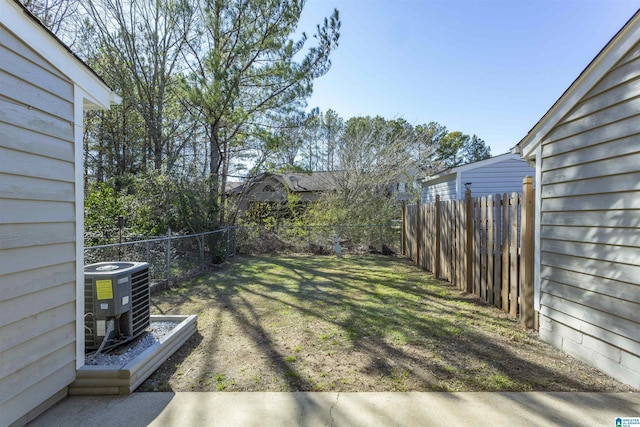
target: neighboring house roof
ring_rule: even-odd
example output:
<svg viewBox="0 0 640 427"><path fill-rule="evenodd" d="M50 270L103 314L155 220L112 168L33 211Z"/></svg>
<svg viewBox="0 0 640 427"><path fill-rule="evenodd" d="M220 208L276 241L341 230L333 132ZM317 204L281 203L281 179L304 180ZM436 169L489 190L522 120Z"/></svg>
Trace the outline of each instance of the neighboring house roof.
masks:
<svg viewBox="0 0 640 427"><path fill-rule="evenodd" d="M273 178L289 190L293 192L317 192L328 191L336 189L339 176L339 172L324 172L302 173L276 173L266 172L255 177L244 183L227 183L229 193L240 193L250 191L250 189L269 178Z"/></svg>
<svg viewBox="0 0 640 427"><path fill-rule="evenodd" d="M334 172L315 172L311 173L287 173L274 175L274 177L285 184L291 191L298 192L308 192L329 191L337 188L338 173Z"/></svg>
<svg viewBox="0 0 640 427"><path fill-rule="evenodd" d="M96 72L83 61L64 43L48 29L21 3L17 0L0 0L0 17L3 25L37 52L70 79L83 93L83 109L104 109L121 102L121 98L98 76Z"/></svg>
<svg viewBox="0 0 640 427"><path fill-rule="evenodd" d="M499 155L490 158L473 162L459 166L447 169L435 175L429 176L423 179L423 184L433 183L445 180L456 174L479 168L488 166L513 159L518 160L522 160L518 154L507 153Z"/></svg>
<svg viewBox="0 0 640 427"><path fill-rule="evenodd" d="M525 158L535 157L535 151L543 139L576 104L579 100L583 98L605 75L636 43L640 38L640 9L607 44L580 74L577 78L547 112L518 144L513 151L520 154Z"/></svg>

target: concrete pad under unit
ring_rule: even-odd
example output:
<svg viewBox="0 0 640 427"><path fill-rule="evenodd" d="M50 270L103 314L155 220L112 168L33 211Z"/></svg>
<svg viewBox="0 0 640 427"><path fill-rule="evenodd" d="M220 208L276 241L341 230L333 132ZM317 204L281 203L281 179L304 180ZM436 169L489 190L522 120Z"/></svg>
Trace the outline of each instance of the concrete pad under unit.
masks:
<svg viewBox="0 0 640 427"><path fill-rule="evenodd" d="M151 322L158 321L173 321L179 323L170 333L144 351L133 360L122 366L86 365L76 371L76 379L69 387L69 395L127 395L131 393L188 340L197 331L197 315L187 315L155 316L151 315Z"/></svg>

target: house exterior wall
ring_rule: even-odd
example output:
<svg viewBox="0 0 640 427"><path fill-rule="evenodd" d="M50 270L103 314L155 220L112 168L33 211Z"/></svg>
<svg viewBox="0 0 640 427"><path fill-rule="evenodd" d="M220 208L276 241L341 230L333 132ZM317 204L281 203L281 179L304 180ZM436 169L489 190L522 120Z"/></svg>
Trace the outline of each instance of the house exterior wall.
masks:
<svg viewBox="0 0 640 427"><path fill-rule="evenodd" d="M422 188L421 203L431 203L436 201L436 195L440 195L441 200L450 200L456 198L456 175L449 175L435 182L424 183Z"/></svg>
<svg viewBox="0 0 640 427"><path fill-rule="evenodd" d="M74 86L72 82L0 24L0 114L0 254L0 370L0 418L5 422L23 424L27 413L54 396L60 395L75 378L76 364L76 230L76 174L74 138Z"/></svg>
<svg viewBox="0 0 640 427"><path fill-rule="evenodd" d="M542 139L539 163L540 173L539 241L540 245L540 337L569 353L589 363L618 380L640 389L640 264L640 97L640 49L637 44L616 63L599 81Z"/></svg>
<svg viewBox="0 0 640 427"><path fill-rule="evenodd" d="M459 184L457 187L457 198L460 199L464 197L465 187L464 183L471 183L471 189L473 197L515 192L522 193L522 184L524 176L535 176L535 168L528 165L526 161L515 159L508 159L498 163L464 171L459 172Z"/></svg>

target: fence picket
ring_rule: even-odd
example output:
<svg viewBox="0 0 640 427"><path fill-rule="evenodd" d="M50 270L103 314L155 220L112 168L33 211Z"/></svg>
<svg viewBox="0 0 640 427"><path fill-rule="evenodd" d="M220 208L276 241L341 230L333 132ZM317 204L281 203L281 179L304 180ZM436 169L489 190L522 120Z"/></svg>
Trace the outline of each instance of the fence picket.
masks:
<svg viewBox="0 0 640 427"><path fill-rule="evenodd" d="M510 271L509 264L509 234L510 230L509 213L510 199L508 194L504 193L502 197L502 247L501 245L502 258L501 301L501 309L505 312L509 312L509 275Z"/></svg>
<svg viewBox="0 0 640 427"><path fill-rule="evenodd" d="M407 255L438 278L446 279L459 289L471 293L508 313L513 317L520 315L527 327L534 327L533 292L533 231L534 199L533 180L529 177L523 181L523 198L516 192L472 198L470 190L465 191L465 199L443 201L438 194L434 203L405 207L403 215L406 225L402 227ZM415 241L422 241L418 247Z"/></svg>
<svg viewBox="0 0 640 427"><path fill-rule="evenodd" d="M501 253L502 231L502 214L501 216L502 199L500 194L496 194L494 200L494 209L495 235L493 256L494 272L494 276L493 280L494 284L494 306L499 308L501 307L502 283L502 257Z"/></svg>
<svg viewBox="0 0 640 427"><path fill-rule="evenodd" d="M509 308L509 312L511 316L516 317L518 313L518 306L519 302L518 295L518 254L519 256L518 245L519 241L518 236L519 232L518 227L518 212L519 198L517 193L513 193L511 198L510 209L511 232L510 237L510 285Z"/></svg>
<svg viewBox="0 0 640 427"><path fill-rule="evenodd" d="M487 302L487 214L487 199L484 195L481 199L481 206L480 215L481 219L480 230L480 264L480 295L483 300Z"/></svg>
<svg viewBox="0 0 640 427"><path fill-rule="evenodd" d="M487 247L486 256L487 262L486 266L487 274L487 296L486 301L493 305L494 300L494 262L494 199L492 195L488 195L487 200Z"/></svg>

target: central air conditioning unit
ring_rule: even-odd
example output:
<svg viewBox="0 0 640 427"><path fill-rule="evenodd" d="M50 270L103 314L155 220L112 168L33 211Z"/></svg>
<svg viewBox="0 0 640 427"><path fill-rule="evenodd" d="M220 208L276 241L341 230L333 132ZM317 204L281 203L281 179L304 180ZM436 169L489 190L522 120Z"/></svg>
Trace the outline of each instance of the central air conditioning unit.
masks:
<svg viewBox="0 0 640 427"><path fill-rule="evenodd" d="M85 313L84 317L85 333L85 351L95 350L102 351L116 347L137 337L150 325L150 314L149 269L148 263L135 262L102 262L84 266Z"/></svg>

